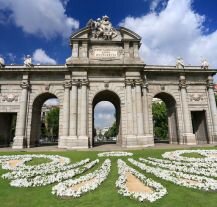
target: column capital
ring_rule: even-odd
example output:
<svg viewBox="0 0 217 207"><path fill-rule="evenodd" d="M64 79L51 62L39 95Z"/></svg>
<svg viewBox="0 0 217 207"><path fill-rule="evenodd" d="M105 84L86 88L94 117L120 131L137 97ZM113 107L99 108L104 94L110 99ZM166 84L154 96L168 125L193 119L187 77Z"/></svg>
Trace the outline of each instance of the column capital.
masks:
<svg viewBox="0 0 217 207"><path fill-rule="evenodd" d="M74 86L78 86L79 82L77 79L73 79L71 82L71 85Z"/></svg>
<svg viewBox="0 0 217 207"><path fill-rule="evenodd" d="M185 76L181 75L179 81L179 85L180 89L185 88L187 87L186 80Z"/></svg>
<svg viewBox="0 0 217 207"><path fill-rule="evenodd" d="M68 81L68 80L64 82L63 85L65 89L67 88L71 88L71 81Z"/></svg>
<svg viewBox="0 0 217 207"><path fill-rule="evenodd" d="M87 79L84 79L80 80L81 87L82 86L88 86L89 82Z"/></svg>
<svg viewBox="0 0 217 207"><path fill-rule="evenodd" d="M207 83L207 88L210 89L214 89L213 78L212 76L208 76Z"/></svg>
<svg viewBox="0 0 217 207"><path fill-rule="evenodd" d="M28 80L22 80L21 84L20 82L20 87L23 89L27 89L31 86L30 85Z"/></svg>
<svg viewBox="0 0 217 207"><path fill-rule="evenodd" d="M134 83L135 82L131 79L126 79L125 82L125 86L132 86Z"/></svg>
<svg viewBox="0 0 217 207"><path fill-rule="evenodd" d="M135 81L135 85L138 86L142 86L143 84L143 80L139 79L136 79Z"/></svg>

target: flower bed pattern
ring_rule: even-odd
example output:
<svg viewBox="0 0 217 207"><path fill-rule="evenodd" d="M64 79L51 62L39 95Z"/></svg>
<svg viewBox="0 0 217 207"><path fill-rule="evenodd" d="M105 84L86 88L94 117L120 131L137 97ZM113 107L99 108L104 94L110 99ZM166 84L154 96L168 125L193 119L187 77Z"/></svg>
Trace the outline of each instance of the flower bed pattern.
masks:
<svg viewBox="0 0 217 207"><path fill-rule="evenodd" d="M79 197L83 194L89 191L95 190L107 177L110 171L111 166L111 162L109 159L105 160L100 168L92 173L90 173L84 176L79 177L78 179L72 180L73 179L67 180L58 184L52 188L52 194L63 197L69 196L74 197L74 198Z"/></svg>
<svg viewBox="0 0 217 207"><path fill-rule="evenodd" d="M132 156L133 154L134 153L126 152L120 152L116 151L118 152L108 152L98 153L98 157L115 157L128 156Z"/></svg>
<svg viewBox="0 0 217 207"><path fill-rule="evenodd" d="M158 199L159 199L164 196L167 192L166 188L161 185L161 184L156 182L151 179L148 178L140 173L134 169L130 167L123 161L119 159L118 162L118 169L119 177L117 181L116 182L116 186L119 190L118 191L121 195L129 197L132 197L140 201L141 202L145 200L147 200L151 202L153 202ZM127 173L129 173L133 175L139 179L143 184L144 185L149 187L154 190L151 192L149 191L135 192L129 190L126 184L127 182Z"/></svg>

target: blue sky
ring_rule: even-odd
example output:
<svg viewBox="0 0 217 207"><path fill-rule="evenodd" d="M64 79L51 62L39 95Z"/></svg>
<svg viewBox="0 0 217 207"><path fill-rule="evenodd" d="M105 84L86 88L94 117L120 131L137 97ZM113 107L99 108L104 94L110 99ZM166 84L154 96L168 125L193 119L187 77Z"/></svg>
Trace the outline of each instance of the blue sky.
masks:
<svg viewBox="0 0 217 207"><path fill-rule="evenodd" d="M179 56L183 57L186 65L200 65L203 59L207 59L211 68L217 68L217 0L112 0L107 1L97 0L13 0L0 0L0 54L5 60L6 64L23 64L23 57L28 54L32 56L34 63L49 64L65 64L65 59L70 56L69 38L72 33L86 25L87 21L91 18L95 19L107 14L115 27L124 26L138 33L142 38L142 45L140 49L140 54L146 64L166 64L175 65L176 58ZM99 118L98 123L104 123L104 127L111 120L103 121L108 114L114 113L114 107L105 103L100 106L97 113Z"/></svg>
<svg viewBox="0 0 217 207"><path fill-rule="evenodd" d="M177 56L182 56L187 64L200 64L201 59L206 58L210 61L210 65L217 68L217 61L215 48L217 52L216 34L217 26L217 1L211 0L130 0L109 0L109 1L93 0L89 1L81 0L0 0L0 55L4 57L7 64L15 63L22 64L24 55L31 54L34 58L35 62L57 64L64 64L66 59L70 54L70 49L68 43L70 34L80 28L84 27L90 18L96 19L96 18L106 14L110 17L113 24L116 28L120 25L128 27L138 33L143 37L141 55L147 64L173 64ZM207 47L205 51L201 51L203 47Z"/></svg>

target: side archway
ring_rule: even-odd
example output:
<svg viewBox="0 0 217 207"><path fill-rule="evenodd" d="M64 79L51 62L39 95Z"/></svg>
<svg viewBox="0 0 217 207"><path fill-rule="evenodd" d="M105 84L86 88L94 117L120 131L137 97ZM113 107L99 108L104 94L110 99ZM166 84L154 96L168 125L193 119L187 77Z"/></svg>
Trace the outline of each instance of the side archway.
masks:
<svg viewBox="0 0 217 207"><path fill-rule="evenodd" d="M178 127L177 114L176 105L176 101L174 97L168 93L164 92L159 92L161 93L157 93L153 98L155 98L159 100L159 103L163 102L165 104L166 108L166 113L165 111L167 118L165 126L167 123L167 137L169 141L169 143L179 143L179 136ZM154 128L155 128L155 124L153 119ZM158 140L158 136L156 140L157 142Z"/></svg>
<svg viewBox="0 0 217 207"><path fill-rule="evenodd" d="M58 99L58 97L52 93L47 92L39 95L34 99L32 107L32 114L31 123L30 140L30 146L38 146L41 135L42 115L43 117L42 111L43 105L47 100L52 99Z"/></svg>

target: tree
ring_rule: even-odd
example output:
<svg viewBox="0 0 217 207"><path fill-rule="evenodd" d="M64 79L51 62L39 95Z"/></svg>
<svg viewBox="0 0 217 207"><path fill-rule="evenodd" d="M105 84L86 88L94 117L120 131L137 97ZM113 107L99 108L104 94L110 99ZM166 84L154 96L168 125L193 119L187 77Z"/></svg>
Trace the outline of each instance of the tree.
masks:
<svg viewBox="0 0 217 207"><path fill-rule="evenodd" d="M116 137L118 133L118 128L116 122L114 122L112 126L108 129L109 130L105 132L104 136L108 139L112 137Z"/></svg>
<svg viewBox="0 0 217 207"><path fill-rule="evenodd" d="M47 130L49 135L53 138L54 137L58 137L59 131L59 107L58 109L57 107L52 109L47 113L46 118Z"/></svg>
<svg viewBox="0 0 217 207"><path fill-rule="evenodd" d="M168 124L167 111L166 106L164 102L154 102L152 105L153 120L154 130L154 136L156 137L164 140L168 138Z"/></svg>

